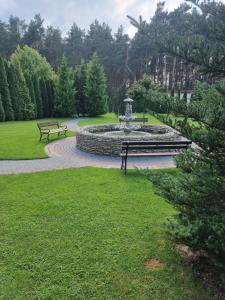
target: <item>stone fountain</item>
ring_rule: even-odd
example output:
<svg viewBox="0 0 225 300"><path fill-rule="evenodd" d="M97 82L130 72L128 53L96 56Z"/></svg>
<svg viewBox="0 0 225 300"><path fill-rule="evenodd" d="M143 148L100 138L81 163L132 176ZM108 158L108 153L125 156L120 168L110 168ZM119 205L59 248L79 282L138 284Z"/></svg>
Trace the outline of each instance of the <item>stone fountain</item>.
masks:
<svg viewBox="0 0 225 300"><path fill-rule="evenodd" d="M185 138L179 133L170 127L165 125L137 124L130 124L134 121L136 117L132 115L132 108L133 100L128 97L123 101L125 104L125 114L119 117L119 122L125 124L108 124L94 125L82 127L76 132L77 148L80 150L95 154L102 155L115 156L119 156L121 151L121 145L123 141L133 140L134 141L161 141L185 140Z"/></svg>
<svg viewBox="0 0 225 300"><path fill-rule="evenodd" d="M125 125L122 125L118 126L118 129L125 131L123 132L128 134L135 130L137 130L141 127L138 125L132 124L130 123L136 119L136 117L132 115L132 105L134 101L130 98L129 97L123 100L123 101L125 104L125 115L123 115L119 116L119 121L121 122L125 122Z"/></svg>

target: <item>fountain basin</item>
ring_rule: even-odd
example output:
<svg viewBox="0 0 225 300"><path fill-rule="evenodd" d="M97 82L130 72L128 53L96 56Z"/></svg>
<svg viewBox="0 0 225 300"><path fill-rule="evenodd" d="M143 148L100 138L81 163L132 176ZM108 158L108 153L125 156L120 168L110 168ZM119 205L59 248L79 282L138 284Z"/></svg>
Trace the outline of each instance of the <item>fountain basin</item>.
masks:
<svg viewBox="0 0 225 300"><path fill-rule="evenodd" d="M148 136L150 139L151 134L147 132L141 131L137 130L139 131L132 131L127 133L123 131L116 130L114 131L107 131L103 133L103 135L113 137L122 137L128 139L128 138L130 139L134 137L139 137Z"/></svg>
<svg viewBox="0 0 225 300"><path fill-rule="evenodd" d="M123 141L160 141L171 141L186 140L179 133L170 127L165 125L156 125L144 124L140 125L138 130L127 133L123 131L118 130L120 124L103 124L99 125L81 127L76 134L77 144L77 148L80 150L99 155L115 156L119 156L121 151L121 145ZM154 150L151 151L154 152Z"/></svg>

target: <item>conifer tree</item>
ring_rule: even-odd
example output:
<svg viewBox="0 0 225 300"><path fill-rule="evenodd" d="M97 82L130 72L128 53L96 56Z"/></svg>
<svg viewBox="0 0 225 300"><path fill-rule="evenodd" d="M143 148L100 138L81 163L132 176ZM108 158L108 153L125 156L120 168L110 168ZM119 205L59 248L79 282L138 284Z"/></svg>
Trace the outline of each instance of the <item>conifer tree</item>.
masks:
<svg viewBox="0 0 225 300"><path fill-rule="evenodd" d="M107 91L106 80L103 66L100 63L96 54L94 54L91 60L88 64L87 71L87 75L85 88L86 100L86 106L87 114L90 116L94 116L103 114L107 112L107 102L108 98Z"/></svg>
<svg viewBox="0 0 225 300"><path fill-rule="evenodd" d="M58 74L58 78L56 88L56 98L54 108L54 112L55 116L60 117L68 117L72 116L75 112L74 96L75 94L74 84L72 76L72 72L68 66L65 56L63 56L59 69Z"/></svg>
<svg viewBox="0 0 225 300"><path fill-rule="evenodd" d="M84 40L85 32L82 30L74 23L71 27L70 32L69 30L68 35L65 40L65 50L66 56L68 59L69 63L71 66L75 66L79 64L81 60L84 55L84 49L85 51L84 44Z"/></svg>
<svg viewBox="0 0 225 300"><path fill-rule="evenodd" d="M18 97L18 92L20 88L19 85L19 81L17 80L18 76L17 71L13 64L10 63L8 67L8 73L7 71L10 92L12 103L13 108L14 112L15 120L23 120L24 118L24 100L22 97Z"/></svg>
<svg viewBox="0 0 225 300"><path fill-rule="evenodd" d="M8 121L14 120L14 112L12 106L10 95L8 82L7 80L7 76L5 68L5 64L4 60L0 54L0 90L2 101L5 113L5 119Z"/></svg>
<svg viewBox="0 0 225 300"><path fill-rule="evenodd" d="M34 75L32 78L33 85L37 108L37 118L43 118L43 107L42 98L41 94L40 87L39 79L37 75Z"/></svg>
<svg viewBox="0 0 225 300"><path fill-rule="evenodd" d="M52 117L53 115L54 106L55 92L55 88L53 80L50 80L46 81L46 86L48 97L48 106L49 116Z"/></svg>
<svg viewBox="0 0 225 300"><path fill-rule="evenodd" d="M84 116L87 112L86 107L86 99L85 88L87 73L87 66L83 59L80 65L76 68L74 76L74 81L76 92L75 98L76 110L78 115L80 114Z"/></svg>
<svg viewBox="0 0 225 300"><path fill-rule="evenodd" d="M33 82L30 76L31 75L26 74L25 76L28 89L29 89L29 93L31 100L32 105L33 103L34 109L34 116L36 119L37 115L37 109L36 98L34 90Z"/></svg>
<svg viewBox="0 0 225 300"><path fill-rule="evenodd" d="M15 72L15 76L17 84L16 83L15 90L15 95L17 95L17 99L16 103L18 101L20 105L23 103L23 119L27 120L32 119L35 117L35 108L33 103L31 103L31 99L29 93L29 89L28 89L24 75L22 71L20 63L17 57L18 56L12 55L10 60L12 65L13 65L13 72Z"/></svg>
<svg viewBox="0 0 225 300"><path fill-rule="evenodd" d="M46 87L46 83L44 79L42 77L40 80L40 88L42 100L43 108L43 115L44 117L48 117L49 115L49 109L48 96Z"/></svg>
<svg viewBox="0 0 225 300"><path fill-rule="evenodd" d="M202 128L192 126L192 137L197 138L201 148L190 149L177 157L177 165L181 171L177 177L170 174L164 174L157 178L152 174L153 178L166 198L175 206L178 212L175 220L169 226L170 232L175 241L189 246L206 260L220 267L223 272L225 265L225 216L224 211L225 205L225 91L224 80L211 85L197 85L193 95L191 104L186 114L199 122ZM191 62L197 65L207 74L214 78L219 77L224 78L225 70L225 53L224 49L225 31L225 6L222 2L189 0L199 8L189 13L189 7L180 7L180 12L186 11L186 18L181 18L185 22L185 26L170 21L162 22L162 28L157 23L157 31L161 30L161 34L156 35L159 47L163 48L169 53L190 63ZM132 23L148 35L143 22L139 23L133 19ZM174 13L177 19L179 7ZM161 16L166 15L161 11Z"/></svg>
<svg viewBox="0 0 225 300"><path fill-rule="evenodd" d="M47 59L48 61L55 70L59 67L60 61L61 55L62 57L63 47L63 40L62 38L60 29L49 26L46 31L44 42L44 48L43 53Z"/></svg>
<svg viewBox="0 0 225 300"><path fill-rule="evenodd" d="M1 99L1 93L0 95L0 122L6 121L5 120L5 114L3 106Z"/></svg>

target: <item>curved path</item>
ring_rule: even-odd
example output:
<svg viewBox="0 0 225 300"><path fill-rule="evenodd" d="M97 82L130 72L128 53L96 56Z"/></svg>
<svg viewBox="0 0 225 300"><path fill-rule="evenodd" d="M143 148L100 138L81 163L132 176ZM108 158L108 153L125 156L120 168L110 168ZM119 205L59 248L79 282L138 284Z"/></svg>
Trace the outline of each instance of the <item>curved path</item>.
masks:
<svg viewBox="0 0 225 300"><path fill-rule="evenodd" d="M90 166L92 167L115 168L120 168L121 160L119 157L100 156L83 152L76 148L76 137L70 137L49 143L45 148L45 150L49 157L45 159L23 160L6 160L0 161L0 174L4 174L27 173L69 168L77 168ZM166 168L170 168L175 166L175 164L172 156L156 156L150 157L129 158L128 163L128 168L149 168L153 169ZM78 119L65 122L69 130L76 131L78 127L78 123L83 119Z"/></svg>

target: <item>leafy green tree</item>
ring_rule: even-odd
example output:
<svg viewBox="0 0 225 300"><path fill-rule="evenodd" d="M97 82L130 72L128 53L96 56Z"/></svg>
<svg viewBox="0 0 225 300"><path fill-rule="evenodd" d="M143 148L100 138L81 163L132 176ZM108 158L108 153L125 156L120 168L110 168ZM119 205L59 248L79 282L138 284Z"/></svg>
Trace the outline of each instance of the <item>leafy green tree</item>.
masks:
<svg viewBox="0 0 225 300"><path fill-rule="evenodd" d="M24 118L24 100L22 97L18 97L18 93L20 89L19 84L20 84L18 80L18 69L14 66L15 65L11 63L9 64L8 65L8 69L7 74L10 92L14 114L15 120L23 120Z"/></svg>
<svg viewBox="0 0 225 300"><path fill-rule="evenodd" d="M131 98L135 99L134 106L134 111L139 112L145 113L148 111L153 111L156 113L167 113L173 111L177 112L177 99L173 97L169 97L168 94L155 84L151 78L145 74L142 79L137 81L129 88L128 92Z"/></svg>
<svg viewBox="0 0 225 300"><path fill-rule="evenodd" d="M4 60L0 54L0 91L3 105L5 113L5 119L8 121L14 120L14 112L12 106L10 95L8 82L7 79L7 75L6 73Z"/></svg>
<svg viewBox="0 0 225 300"><path fill-rule="evenodd" d="M103 66L100 63L98 58L96 54L94 54L91 60L88 65L87 70L87 75L85 88L86 96L86 104L87 114L90 116L94 116L103 114L107 112L107 103L108 99L107 90L106 80Z"/></svg>
<svg viewBox="0 0 225 300"><path fill-rule="evenodd" d="M18 47L14 53L13 52L13 56L17 56L18 59L20 63L22 70L24 74L28 73L31 77L37 74L38 78L42 78L47 79L45 80L51 79L54 77L54 73L52 68L45 58L43 56L42 57L38 51L27 46L23 46L25 47Z"/></svg>
<svg viewBox="0 0 225 300"><path fill-rule="evenodd" d="M48 98L48 108L49 116L52 117L53 115L54 108L55 96L55 84L53 80L50 80L46 81L46 86Z"/></svg>
<svg viewBox="0 0 225 300"><path fill-rule="evenodd" d="M37 118L43 118L44 115L43 110L42 95L41 97L40 83L39 79L37 75L33 75L32 79L34 90L35 97L36 101L37 109Z"/></svg>
<svg viewBox="0 0 225 300"><path fill-rule="evenodd" d="M151 104L152 103L147 103L149 98L148 96L151 90L157 90L157 88L150 77L146 75L144 75L143 78L137 81L129 88L128 92L130 97L135 100L134 104L135 104L134 110L137 112L145 112L147 108L148 109L154 110Z"/></svg>
<svg viewBox="0 0 225 300"><path fill-rule="evenodd" d="M48 95L46 85L46 83L44 79L41 79L40 82L40 87L42 100L43 108L43 113L44 117L49 117L49 108Z"/></svg>
<svg viewBox="0 0 225 300"><path fill-rule="evenodd" d="M48 95L46 89L45 84L48 80L52 81L55 75L49 63L35 50L27 46L22 47L24 48L18 47L11 57L11 61L13 59L18 60L22 73L26 79L26 84L29 89L30 103L33 103L34 111L34 115L36 115L40 118L44 117L49 115L48 99ZM31 108L27 103L27 107Z"/></svg>
<svg viewBox="0 0 225 300"><path fill-rule="evenodd" d="M13 69L11 69L15 72L15 76L17 84L16 83L15 89L15 93L17 96L17 102L16 106L19 107L19 105L23 104L23 109L22 107L23 115L23 119L27 120L36 118L35 117L35 106L31 101L30 95L29 94L29 90L27 86L25 78L18 58L17 56L13 54L10 59L11 65L12 63Z"/></svg>
<svg viewBox="0 0 225 300"><path fill-rule="evenodd" d="M67 63L67 59L63 55L59 69L58 74L58 78L56 86L56 95L54 107L54 115L58 117L70 117L74 115L76 111L75 110L75 105L74 98L75 92L73 78L72 72Z"/></svg>
<svg viewBox="0 0 225 300"><path fill-rule="evenodd" d="M5 120L5 114L3 106L1 99L1 93L0 95L0 122L6 121Z"/></svg>
<svg viewBox="0 0 225 300"><path fill-rule="evenodd" d="M191 97L191 101L196 101L200 102L200 101L204 100L205 91L208 90L208 86L209 87L207 83L205 82L202 83L202 82L197 81L195 84L193 93L192 93Z"/></svg>
<svg viewBox="0 0 225 300"><path fill-rule="evenodd" d="M86 106L86 100L85 87L87 75L87 64L82 60L80 65L75 69L74 80L76 93L75 96L76 110L78 115L86 115L87 111Z"/></svg>
<svg viewBox="0 0 225 300"><path fill-rule="evenodd" d="M34 89L34 87L32 79L30 75L26 74L25 77L26 83L28 88L31 101L32 105L33 103L34 109L34 116L36 119L37 115L37 108L36 97Z"/></svg>

